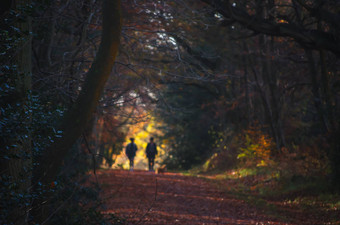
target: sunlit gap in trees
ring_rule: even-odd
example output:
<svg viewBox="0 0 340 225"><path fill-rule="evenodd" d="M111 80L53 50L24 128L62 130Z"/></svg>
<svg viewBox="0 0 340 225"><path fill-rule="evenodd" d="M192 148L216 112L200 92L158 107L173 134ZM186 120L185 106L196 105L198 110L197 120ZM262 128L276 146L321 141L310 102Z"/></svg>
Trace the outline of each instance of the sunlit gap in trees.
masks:
<svg viewBox="0 0 340 225"><path fill-rule="evenodd" d="M103 152L107 152L109 154L105 154L106 158L104 158L102 166L107 168L124 169L129 169L129 161L125 153L125 148L129 142L131 137L135 138L135 142L137 146L137 151L135 159L135 169L140 170L147 170L148 163L145 153L145 149L150 137L154 137L158 148L158 154L155 163L155 169L159 167L161 163L166 156L166 150L167 148L162 139L162 132L157 128L161 126L161 123L154 118L151 113L154 109L143 97L143 95L137 91L131 91L125 95L120 97L115 101L114 105L119 108L119 111L111 114L109 105L105 102L102 111L104 119L99 116L96 119L97 123L93 131L96 146L101 146L104 148ZM156 98L155 94L149 90L146 90L145 93L149 98L155 100ZM111 127L116 127L115 132ZM117 138L117 133L121 136ZM108 163L110 159L113 163Z"/></svg>
<svg viewBox="0 0 340 225"><path fill-rule="evenodd" d="M161 124L152 117L150 117L147 121L141 122L127 127L128 131L123 145L123 149L117 157L115 162L112 167L116 169L129 169L129 161L125 153L125 146L130 142L129 139L131 137L135 138L135 142L138 148L134 162L134 168L138 170L148 170L148 163L145 152L145 149L150 137L154 137L156 143L158 147L158 154L156 158L155 164L155 168L158 168L166 156L166 152L167 146L161 142L160 138L163 134L157 128Z"/></svg>

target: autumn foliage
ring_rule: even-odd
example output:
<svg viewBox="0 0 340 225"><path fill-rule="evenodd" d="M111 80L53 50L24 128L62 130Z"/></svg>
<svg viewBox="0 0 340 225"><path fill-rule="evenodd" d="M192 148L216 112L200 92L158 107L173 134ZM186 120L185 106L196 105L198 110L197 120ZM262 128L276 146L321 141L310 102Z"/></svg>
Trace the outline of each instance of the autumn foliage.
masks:
<svg viewBox="0 0 340 225"><path fill-rule="evenodd" d="M238 159L243 160L244 163L248 165L251 164L257 166L267 166L271 164L273 151L275 146L273 140L266 134L261 131L258 125L255 125L246 130L243 131L239 138L241 146L239 149L239 153L237 157Z"/></svg>
<svg viewBox="0 0 340 225"><path fill-rule="evenodd" d="M230 138L229 139L226 133L222 133L210 132L217 136L214 146L215 152L204 164L202 168L205 172L212 171L226 171L235 168L261 168L267 171L277 178L288 179L296 176L307 177L321 177L327 175L329 172L329 161L325 152L319 151L321 145L328 145L319 138L310 141L310 143L298 146L284 147L277 149L275 143L271 137L262 130L260 125L256 123L247 129L240 131L240 133Z"/></svg>

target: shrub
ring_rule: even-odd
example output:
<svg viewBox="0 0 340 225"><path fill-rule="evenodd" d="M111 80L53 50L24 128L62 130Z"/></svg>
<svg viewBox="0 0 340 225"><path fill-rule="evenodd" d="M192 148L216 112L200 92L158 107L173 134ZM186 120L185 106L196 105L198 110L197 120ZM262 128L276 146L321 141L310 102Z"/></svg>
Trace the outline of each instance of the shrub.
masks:
<svg viewBox="0 0 340 225"><path fill-rule="evenodd" d="M272 139L266 134L261 131L257 125L248 129L244 130L240 136L239 142L241 147L239 147L239 153L237 158L244 161L242 162L250 166L267 166L273 163L272 157L271 159L272 150L274 147L274 143Z"/></svg>

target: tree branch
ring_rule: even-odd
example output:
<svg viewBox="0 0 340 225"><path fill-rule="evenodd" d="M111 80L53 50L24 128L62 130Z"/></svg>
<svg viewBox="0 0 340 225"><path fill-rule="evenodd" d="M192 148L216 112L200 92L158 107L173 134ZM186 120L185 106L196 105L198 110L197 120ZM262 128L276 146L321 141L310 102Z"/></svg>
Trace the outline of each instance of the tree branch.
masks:
<svg viewBox="0 0 340 225"><path fill-rule="evenodd" d="M305 29L293 24L279 23L267 19L263 19L253 16L249 14L244 10L237 7L232 6L229 2L229 0L200 0L213 7L222 15L227 18L233 19L239 23L247 28L256 32L273 36L289 37L292 38L303 46L311 49L315 49L319 50L323 49L332 52L338 56L340 55L340 38L333 33L329 32L324 32L319 30L311 29Z"/></svg>

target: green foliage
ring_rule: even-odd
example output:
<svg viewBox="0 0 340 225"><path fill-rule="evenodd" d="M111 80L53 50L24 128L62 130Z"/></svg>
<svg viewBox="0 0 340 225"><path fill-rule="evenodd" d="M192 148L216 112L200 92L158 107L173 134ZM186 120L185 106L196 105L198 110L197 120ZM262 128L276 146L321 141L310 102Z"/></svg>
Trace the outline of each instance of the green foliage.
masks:
<svg viewBox="0 0 340 225"><path fill-rule="evenodd" d="M246 164L254 164L254 162L256 166L267 166L272 163L271 156L274 148L274 144L268 135L264 134L258 127L254 126L242 132L243 134L240 139L240 143L241 147L239 149L239 153L237 157L239 159L243 159Z"/></svg>
<svg viewBox="0 0 340 225"><path fill-rule="evenodd" d="M245 158L250 159L254 159L255 157L255 152L257 151L255 150L259 148L259 144L253 144L251 139L250 139L249 135L246 135L245 140L246 141L245 143L246 147L244 148L241 147L240 149L241 153L237 156L238 159Z"/></svg>

